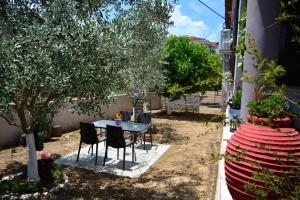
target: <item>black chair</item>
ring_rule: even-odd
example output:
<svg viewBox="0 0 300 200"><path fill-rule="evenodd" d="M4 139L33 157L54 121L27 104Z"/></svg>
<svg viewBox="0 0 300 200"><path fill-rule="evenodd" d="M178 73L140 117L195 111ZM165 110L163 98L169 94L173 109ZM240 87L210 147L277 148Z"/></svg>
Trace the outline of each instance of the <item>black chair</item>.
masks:
<svg viewBox="0 0 300 200"><path fill-rule="evenodd" d="M120 113L122 117L122 121L128 122L129 121L130 121L131 114L129 112L125 111L120 111Z"/></svg>
<svg viewBox="0 0 300 200"><path fill-rule="evenodd" d="M152 128L151 117L151 113L144 113L140 112L138 115L137 122L140 123L144 123L149 125L149 126L148 130L147 130L143 132L144 140L144 149L145 149L146 133L149 133L150 135L150 139L151 147L153 142L152 133Z"/></svg>
<svg viewBox="0 0 300 200"><path fill-rule="evenodd" d="M106 147L104 159L103 166L105 166L105 162L107 157L108 148L109 146L115 148L117 148L117 159L119 159L119 148L123 148L124 149L123 154L123 171L125 168L125 160L126 148L127 146L131 146L132 148L132 162L134 162L135 155L134 142L133 140L125 140L123 131L121 127L119 127L107 125L107 134Z"/></svg>
<svg viewBox="0 0 300 200"><path fill-rule="evenodd" d="M77 158L77 162L78 162L81 148L82 143L93 145L96 144L96 150L95 165L97 165L98 149L98 143L102 142L106 140L106 136L101 135L97 135L97 133L94 124L90 123L80 122L80 134L81 136L80 141ZM93 152L92 150L92 154L93 156Z"/></svg>

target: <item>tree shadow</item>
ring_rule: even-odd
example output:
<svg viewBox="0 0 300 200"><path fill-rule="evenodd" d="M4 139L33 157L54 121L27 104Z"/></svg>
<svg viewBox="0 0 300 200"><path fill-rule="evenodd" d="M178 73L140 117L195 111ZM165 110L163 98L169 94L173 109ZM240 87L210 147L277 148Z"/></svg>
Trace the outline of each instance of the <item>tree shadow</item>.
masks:
<svg viewBox="0 0 300 200"><path fill-rule="evenodd" d="M22 172L27 173L27 165L24 164L20 162L16 161L14 161L14 162L7 165L6 168L0 171L0 177L8 175L15 175L17 173Z"/></svg>
<svg viewBox="0 0 300 200"><path fill-rule="evenodd" d="M200 197L196 187L202 183L202 178L193 174L187 174L183 172L165 171L167 170L162 171L154 176L148 174L136 179L132 179L124 177L119 177L114 175L103 173L95 173L88 170L80 170L72 168L74 176L71 176L70 184L64 189L54 194L50 199L129 199L133 200L148 199L164 199L168 200L175 199L199 199ZM176 183L171 181L177 176L184 176L192 179L188 182L180 182ZM163 183L163 188L156 186ZM143 185L141 187L136 185ZM158 185L152 183L154 182Z"/></svg>
<svg viewBox="0 0 300 200"><path fill-rule="evenodd" d="M155 138L155 142L157 142L161 144L170 144L174 143L179 144L183 143L187 140L189 140L189 137L188 137L183 134L178 133L175 129L172 128L170 124L164 123L160 123L155 125L155 132L154 136Z"/></svg>
<svg viewBox="0 0 300 200"><path fill-rule="evenodd" d="M186 121L201 122L222 122L223 118L221 115L204 113L200 113L182 112L172 112L172 115L167 115L166 112L159 112L161 113L157 113L153 114L153 118L161 119L165 119L182 121Z"/></svg>

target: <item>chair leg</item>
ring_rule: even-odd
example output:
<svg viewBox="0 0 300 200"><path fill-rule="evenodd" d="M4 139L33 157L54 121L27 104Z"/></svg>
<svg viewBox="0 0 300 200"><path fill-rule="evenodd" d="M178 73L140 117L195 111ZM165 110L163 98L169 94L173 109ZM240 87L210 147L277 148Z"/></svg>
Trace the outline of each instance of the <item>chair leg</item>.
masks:
<svg viewBox="0 0 300 200"><path fill-rule="evenodd" d="M117 161L119 158L119 148L117 148Z"/></svg>
<svg viewBox="0 0 300 200"><path fill-rule="evenodd" d="M98 142L96 145L96 154L95 161L95 165L97 165L98 151Z"/></svg>
<svg viewBox="0 0 300 200"><path fill-rule="evenodd" d="M107 157L108 145L106 145L106 147L104 159L103 166L105 166L105 162Z"/></svg>
<svg viewBox="0 0 300 200"><path fill-rule="evenodd" d="M79 149L78 149L77 162L79 161L79 157L81 148L82 141L80 139Z"/></svg>
<svg viewBox="0 0 300 200"><path fill-rule="evenodd" d="M152 132L151 128L149 132L150 132L150 136L151 148L153 144Z"/></svg>
<svg viewBox="0 0 300 200"><path fill-rule="evenodd" d="M132 164L134 161L135 153L134 144L133 142L132 147Z"/></svg>
<svg viewBox="0 0 300 200"><path fill-rule="evenodd" d="M144 133L144 139L143 137L144 143L144 151L146 148L145 142L146 138L146 133Z"/></svg>
<svg viewBox="0 0 300 200"><path fill-rule="evenodd" d="M88 152L89 154L91 150L92 150L92 154L93 156L93 152L92 147L93 149L93 145L90 145Z"/></svg>
<svg viewBox="0 0 300 200"><path fill-rule="evenodd" d="M125 168L125 157L126 151L126 147L124 147L123 158L123 172Z"/></svg>

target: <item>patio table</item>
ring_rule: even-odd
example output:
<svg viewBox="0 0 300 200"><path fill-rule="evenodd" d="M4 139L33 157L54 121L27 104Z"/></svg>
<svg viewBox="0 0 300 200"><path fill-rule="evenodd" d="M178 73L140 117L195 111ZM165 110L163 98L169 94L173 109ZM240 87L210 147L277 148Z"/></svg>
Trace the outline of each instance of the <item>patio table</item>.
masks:
<svg viewBox="0 0 300 200"><path fill-rule="evenodd" d="M133 135L133 139L135 143L137 140L138 135L143 132L148 130L150 126L149 124L133 122L130 121L126 122L127 121L122 121L121 123L121 127L123 131L127 131L131 134ZM113 120L101 120L93 122L95 128L101 128L106 129L106 126L109 125L113 126L117 126L115 121ZM147 152L149 151L146 148Z"/></svg>
<svg viewBox="0 0 300 200"><path fill-rule="evenodd" d="M148 124L132 122L129 121L129 122L122 121L121 124L121 129L122 127L123 131L127 131L132 133L135 134L135 135L147 130L148 130L149 126ZM106 129L106 126L109 125L116 126L116 124L114 120L101 120L93 122L95 128L101 128Z"/></svg>

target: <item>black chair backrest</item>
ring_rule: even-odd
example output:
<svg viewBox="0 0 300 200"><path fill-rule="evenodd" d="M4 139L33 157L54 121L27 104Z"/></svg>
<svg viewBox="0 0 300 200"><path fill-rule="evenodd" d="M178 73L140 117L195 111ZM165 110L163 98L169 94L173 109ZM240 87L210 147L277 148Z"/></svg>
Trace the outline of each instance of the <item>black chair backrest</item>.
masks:
<svg viewBox="0 0 300 200"><path fill-rule="evenodd" d="M140 100L137 101L135 107L135 113L138 113L143 112L143 105L144 101L140 99Z"/></svg>
<svg viewBox="0 0 300 200"><path fill-rule="evenodd" d="M150 124L151 122L151 113L139 113L138 115L137 122L140 123Z"/></svg>
<svg viewBox="0 0 300 200"><path fill-rule="evenodd" d="M94 124L90 123L80 122L80 129L81 141L87 144L94 144L98 142L97 136L97 132L96 132Z"/></svg>
<svg viewBox="0 0 300 200"><path fill-rule="evenodd" d="M122 116L122 121L127 121L125 122L130 121L130 116L131 116L129 112L125 111L121 111L120 113Z"/></svg>
<svg viewBox="0 0 300 200"><path fill-rule="evenodd" d="M114 148L121 148L125 147L125 143L124 134L122 128L120 127L113 126L107 125L107 136L106 145L110 146Z"/></svg>

